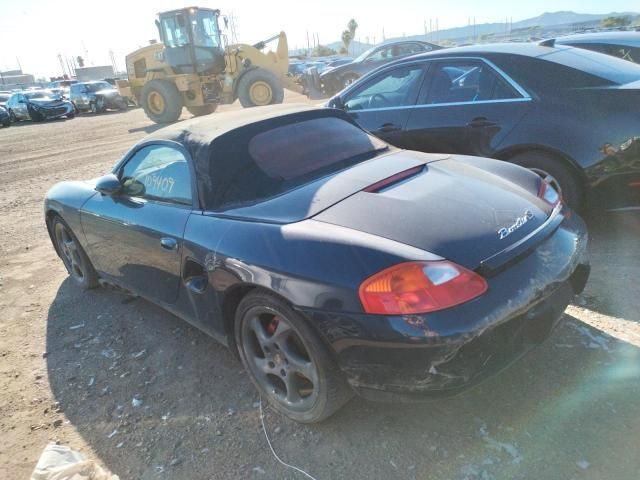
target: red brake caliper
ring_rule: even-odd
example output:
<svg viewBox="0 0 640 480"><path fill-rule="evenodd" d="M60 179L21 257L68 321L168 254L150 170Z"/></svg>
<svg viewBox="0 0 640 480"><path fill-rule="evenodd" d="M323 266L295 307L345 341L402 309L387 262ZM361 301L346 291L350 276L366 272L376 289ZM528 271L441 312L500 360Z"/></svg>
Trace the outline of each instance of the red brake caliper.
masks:
<svg viewBox="0 0 640 480"><path fill-rule="evenodd" d="M269 336L272 336L275 332L277 328L279 321L277 317L273 317L269 322L267 325L266 330Z"/></svg>

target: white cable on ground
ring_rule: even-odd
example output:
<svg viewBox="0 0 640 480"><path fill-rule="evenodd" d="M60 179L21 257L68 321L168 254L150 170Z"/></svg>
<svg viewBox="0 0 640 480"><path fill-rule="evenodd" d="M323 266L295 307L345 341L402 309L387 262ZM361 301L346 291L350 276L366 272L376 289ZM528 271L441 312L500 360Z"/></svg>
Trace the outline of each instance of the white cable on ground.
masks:
<svg viewBox="0 0 640 480"><path fill-rule="evenodd" d="M264 418L262 402L262 397L260 396L259 406L260 410L260 417L264 434L267 441L269 447L273 455L279 463L304 475L308 478L312 480L318 480L311 475L299 468L283 461L276 453L269 438L265 425Z"/></svg>

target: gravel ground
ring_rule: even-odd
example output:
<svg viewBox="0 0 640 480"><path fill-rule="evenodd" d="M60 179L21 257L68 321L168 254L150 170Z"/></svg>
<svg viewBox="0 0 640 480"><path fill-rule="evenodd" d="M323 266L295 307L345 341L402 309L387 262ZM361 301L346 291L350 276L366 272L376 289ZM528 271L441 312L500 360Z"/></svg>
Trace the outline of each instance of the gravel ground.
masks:
<svg viewBox="0 0 640 480"><path fill-rule="evenodd" d="M23 123L0 132L0 311L0 479L27 479L48 441L59 441L97 460L123 479L301 479L305 476L280 466L267 447L260 423L257 396L239 362L226 349L178 319L143 300L132 300L106 288L84 293L75 290L49 242L43 222L42 199L47 189L59 180L91 178L105 173L133 143L154 128L139 110L37 124ZM592 277L586 291L567 310L564 323L545 344L506 371L462 396L415 405L373 404L357 398L324 424L300 427L265 408L265 423L276 450L285 459L319 479L637 479L640 475L640 357L640 217L634 215L592 214L588 221L591 232ZM289 95L287 101L299 101L301 97Z"/></svg>

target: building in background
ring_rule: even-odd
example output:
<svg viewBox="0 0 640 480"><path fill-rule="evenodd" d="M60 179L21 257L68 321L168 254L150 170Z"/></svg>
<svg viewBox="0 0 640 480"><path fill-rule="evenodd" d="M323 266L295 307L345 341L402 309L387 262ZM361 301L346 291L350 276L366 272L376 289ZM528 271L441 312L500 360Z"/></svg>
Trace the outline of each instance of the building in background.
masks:
<svg viewBox="0 0 640 480"><path fill-rule="evenodd" d="M24 73L20 70L12 70L8 71L0 71L0 90L9 90L26 88L37 85L37 84L33 75Z"/></svg>
<svg viewBox="0 0 640 480"><path fill-rule="evenodd" d="M114 71L113 66L109 65L107 66L76 67L75 71L78 82L82 82L98 80L114 77Z"/></svg>

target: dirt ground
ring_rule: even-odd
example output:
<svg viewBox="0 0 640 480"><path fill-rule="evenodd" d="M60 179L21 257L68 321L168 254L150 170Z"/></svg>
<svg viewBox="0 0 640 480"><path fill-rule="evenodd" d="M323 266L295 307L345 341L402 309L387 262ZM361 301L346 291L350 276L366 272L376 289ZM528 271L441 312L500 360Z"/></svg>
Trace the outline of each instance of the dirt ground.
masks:
<svg viewBox="0 0 640 480"><path fill-rule="evenodd" d="M75 289L50 244L43 222L42 199L48 188L59 180L92 178L107 172L126 150L153 128L140 109L38 124L26 123L0 130L0 336L0 479L27 479L47 442L56 441L82 451L124 479L301 479L305 476L280 466L269 451L261 429L256 393L240 363L223 347L171 315L142 300L131 301L113 290L99 289L85 294ZM594 214L587 220L591 231L592 278L583 295L567 310L564 323L545 344L506 371L460 397L415 405L374 404L356 398L329 421L313 426L300 426L266 409L266 426L275 448L283 459L322 479L640 479L640 250L640 216L632 214Z"/></svg>

